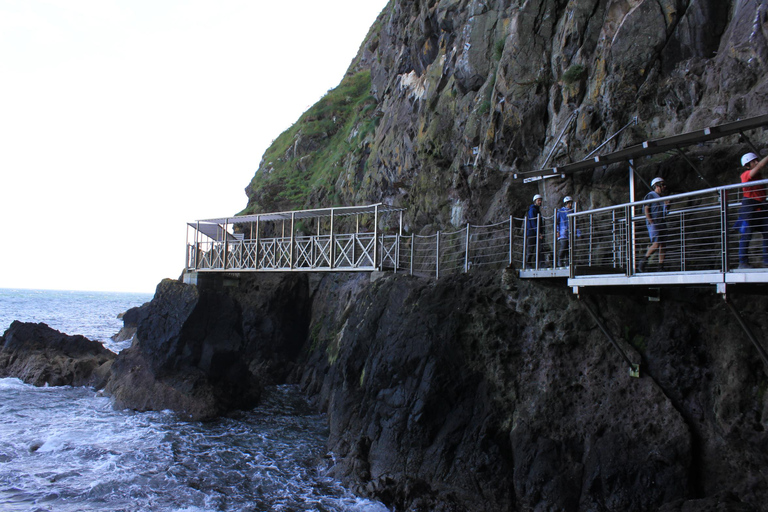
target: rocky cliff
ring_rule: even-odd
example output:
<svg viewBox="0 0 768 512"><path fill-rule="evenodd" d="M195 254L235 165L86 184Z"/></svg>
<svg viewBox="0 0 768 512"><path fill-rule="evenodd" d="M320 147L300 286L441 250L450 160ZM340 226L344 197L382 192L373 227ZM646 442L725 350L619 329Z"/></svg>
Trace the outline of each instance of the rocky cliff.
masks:
<svg viewBox="0 0 768 512"><path fill-rule="evenodd" d="M638 121L600 151L765 113L768 108L766 68L768 56L768 5L757 0L392 0L384 9L340 85L309 110L268 149L248 189L248 212L385 202L407 207L406 228L416 231L497 220L522 210L535 192L543 193L548 208L566 194L577 196L584 208L626 201L626 173L611 169L528 186L514 181L511 174L580 160L637 117ZM694 148L692 156L711 185L733 182L739 152L746 147L743 140L731 138ZM665 175L671 190L685 191L705 187L680 154L670 154L638 163L644 176ZM764 144L767 137L757 133L753 142Z"/></svg>
<svg viewBox="0 0 768 512"><path fill-rule="evenodd" d="M453 277L433 283L396 275L370 284L359 278L324 278L313 293L310 330L301 381L329 415L337 475L401 510L762 510L766 501L766 370L719 298L689 290L654 303L643 297L575 297L564 287L518 282L510 272ZM757 115L768 111L768 4L753 0L393 0L384 8L340 85L310 109L268 149L249 187L247 213L310 207L381 202L406 207L406 230L423 234L467 222L489 223L521 212L534 193L544 194L546 211L567 194L576 196L584 209L626 201L626 164L527 185L513 179L513 174L578 161L608 141L601 153L644 141ZM681 154L665 154L636 163L641 177L664 176L674 192L734 182L739 154L749 148L744 137L731 137L687 149L703 180ZM579 300L591 301L627 354L644 368L641 379L630 379L626 363L591 320ZM765 340L765 300L736 299ZM760 147L768 140L761 131L747 135Z"/></svg>
<svg viewBox="0 0 768 512"><path fill-rule="evenodd" d="M321 276L262 274L242 276L238 287L196 287L166 280L152 301L141 309L134 345L116 358L107 390L115 395L117 405L141 409L174 409L187 417L202 419L246 407L257 399L263 382L299 382L328 417L332 473L362 494L382 500L394 510L493 511L499 510L636 511L762 511L768 497L768 395L768 370L720 296L710 291L664 291L651 302L644 295L576 297L562 282L520 281L513 270L458 275L437 281L404 275L328 274ZM768 328L766 298L740 296L730 298L764 341ZM614 346L588 313L584 302L594 309L618 345ZM632 377L626 358L641 365L640 377Z"/></svg>
<svg viewBox="0 0 768 512"><path fill-rule="evenodd" d="M566 287L518 280L511 271L457 276L434 282L396 275L361 288L358 283L325 281L320 293L334 302L314 305L315 350L310 352L302 382L328 412L331 430L330 447L338 457L337 475L400 510L762 510L768 496L766 429L768 371L720 298L704 292L666 293L655 303L645 297L601 296L576 298ZM590 318L580 301L589 301L630 359L643 364L641 378L631 378L627 363ZM765 301L739 297L736 305L766 333Z"/></svg>

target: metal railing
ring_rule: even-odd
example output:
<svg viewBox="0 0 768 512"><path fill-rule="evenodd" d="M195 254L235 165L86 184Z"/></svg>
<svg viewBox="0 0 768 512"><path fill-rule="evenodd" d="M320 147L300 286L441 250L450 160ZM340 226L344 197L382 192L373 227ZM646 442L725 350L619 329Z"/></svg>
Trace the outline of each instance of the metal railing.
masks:
<svg viewBox="0 0 768 512"><path fill-rule="evenodd" d="M511 264L515 241L512 217L507 221L493 225L477 226L468 224L461 230L425 236L415 235L393 235L365 233L287 237L198 242L187 245L187 271L317 271L390 270L418 275L438 277L468 271L473 268L499 268Z"/></svg>
<svg viewBox="0 0 768 512"><path fill-rule="evenodd" d="M657 200L641 201L569 214L569 248L563 261L558 261L557 214L543 215L536 220L540 236L528 237L525 219L512 219L493 225L466 225L463 229L426 236L364 233L269 238L256 240L245 239L201 242L187 245L187 270L220 271L250 271L390 270L417 275L439 277L480 268L500 268L511 264L523 270L557 270L573 277L606 274L631 276L639 273L638 263L651 243L645 223L644 206L667 202L663 267L658 253L645 265L644 272L728 272L739 267L740 241L743 255L755 266L767 257L768 242L750 234L750 229L768 238L768 210L762 213L758 224L753 221L745 223L741 214L743 183L664 197ZM748 185L768 186L768 179Z"/></svg>
<svg viewBox="0 0 768 512"><path fill-rule="evenodd" d="M768 238L768 211L763 211L754 218L746 219L742 194L745 184L736 184L649 200L569 214L569 232L570 248L569 263L572 277L601 274L619 274L630 276L640 273L642 265L645 272L728 272L737 268L747 260L750 265L761 266L758 262L768 263L768 239L752 235L759 234ZM661 247L651 255L651 259L640 266L651 244L643 208L660 204L666 205L665 229L661 233ZM768 186L768 179L748 184Z"/></svg>

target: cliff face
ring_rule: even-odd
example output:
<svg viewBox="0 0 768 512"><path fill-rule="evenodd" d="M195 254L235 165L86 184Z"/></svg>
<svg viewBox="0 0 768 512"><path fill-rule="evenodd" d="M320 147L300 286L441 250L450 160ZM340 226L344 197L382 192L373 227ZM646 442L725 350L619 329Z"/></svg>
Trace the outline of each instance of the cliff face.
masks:
<svg viewBox="0 0 768 512"><path fill-rule="evenodd" d="M178 353L158 367L156 377L177 390L172 371L178 359L206 373L218 349L263 380L299 379L328 415L337 476L400 510L760 510L768 498L766 370L718 296L689 291L654 302L642 297L574 297L566 287L517 281L511 272L454 276L437 282L392 275L370 284L367 276L328 276L276 284L275 277L250 276L236 289L209 294L209 312L224 311L202 322L191 309L175 329L184 335L162 336L163 326L138 331L134 345L147 367L158 364L147 356L166 343ZM513 181L512 173L579 160L637 117L638 121L605 146L605 152L644 140L765 113L768 99L768 6L755 0L392 0L381 14L341 84L308 111L268 149L248 190L248 212L380 202L407 207L406 230L428 231L454 224L491 222L520 211L534 192L543 193L550 206L566 193L577 196L583 209L626 200L625 173L611 168L529 186ZM745 141L731 138L691 149L708 181L714 184L730 182ZM682 156L664 155L638 164L641 175L664 175L676 190L703 188ZM643 363L642 377L630 378L627 363L594 324L579 300L590 300L631 360ZM765 300L738 298L739 308L766 334ZM115 362L118 377L137 367L126 354ZM767 141L763 133L751 135L759 146ZM284 339L275 335L283 328L293 333Z"/></svg>
<svg viewBox="0 0 768 512"><path fill-rule="evenodd" d="M639 121L603 148L607 151L652 138L665 136L764 113L767 107L768 7L758 0L392 0L381 14L340 86L313 107L267 151L248 190L248 212L384 201L408 207L408 229L497 220L520 210L537 190L554 201L567 193L579 197L584 208L626 200L625 173L597 173L535 185L516 184L510 174L579 160L635 118ZM734 138L695 149L696 156L705 156L700 169L712 184L735 181L722 171L735 168L743 143ZM641 164L641 173L673 177L671 190L703 188L679 154ZM761 133L755 142L766 142Z"/></svg>
<svg viewBox="0 0 768 512"><path fill-rule="evenodd" d="M768 497L768 479L766 369L720 298L703 292L665 292L658 303L643 297L576 297L565 287L520 281L509 272L456 276L436 282L395 275L365 287L359 282L325 278L316 295L326 298L312 307L314 340L303 376L303 383L328 412L331 433L329 445L337 457L336 475L400 510L614 510L618 511L683 510L761 510ZM589 316L581 301L589 301L632 362L642 362L642 377L630 378L629 366ZM740 297L735 304L766 333L765 301Z"/></svg>
<svg viewBox="0 0 768 512"><path fill-rule="evenodd" d="M518 280L512 270L451 276L437 281L403 275L327 274L320 276L265 274L241 276L239 286L217 289L164 281L152 302L139 308L133 346L117 355L106 390L119 406L143 410L172 408L188 418L203 419L254 405L263 383L300 382L328 418L334 475L364 495L380 499L395 510L494 511L498 510L637 511L762 511L768 497L768 395L768 370L721 298L712 292L664 290L655 302L643 296L576 296L561 283ZM763 341L768 330L767 299L741 296L730 298ZM594 308L622 351L616 349L593 320L582 301ZM630 376L630 367L623 355L643 368L639 378Z"/></svg>

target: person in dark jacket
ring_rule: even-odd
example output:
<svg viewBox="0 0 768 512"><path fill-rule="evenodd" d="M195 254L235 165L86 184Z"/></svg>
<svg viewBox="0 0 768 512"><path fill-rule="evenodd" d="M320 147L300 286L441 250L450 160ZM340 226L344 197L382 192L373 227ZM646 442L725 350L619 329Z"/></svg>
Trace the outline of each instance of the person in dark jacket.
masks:
<svg viewBox="0 0 768 512"><path fill-rule="evenodd" d="M542 196L538 194L534 195L532 204L530 205L525 218L526 242L525 259L526 267L532 267L536 265L536 257L540 252L543 239L543 226L540 209L542 202Z"/></svg>
<svg viewBox="0 0 768 512"><path fill-rule="evenodd" d="M569 234L568 214L573 213L573 200L570 196L566 196L563 200L563 206L557 212L557 241L558 247L557 266L560 267L568 266L569 262L570 241Z"/></svg>

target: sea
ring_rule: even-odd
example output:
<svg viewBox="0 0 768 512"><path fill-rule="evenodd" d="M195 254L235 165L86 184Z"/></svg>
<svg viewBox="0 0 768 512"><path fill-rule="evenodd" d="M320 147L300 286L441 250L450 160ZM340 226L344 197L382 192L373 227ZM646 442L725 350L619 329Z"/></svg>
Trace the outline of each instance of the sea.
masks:
<svg viewBox="0 0 768 512"><path fill-rule="evenodd" d="M269 387L260 406L230 417L208 422L182 422L170 411L141 413L113 408L109 398L86 387L35 387L13 378L0 379L0 510L4 512L147 511L167 512L250 511L387 512L385 505L359 497L327 475L334 456L326 451L327 427L325 417L312 409L298 388L290 385ZM152 299L148 294L0 289L0 332L4 332L14 320L45 323L63 333L83 335L117 352L131 342L115 343L110 339L123 326L117 315Z"/></svg>

